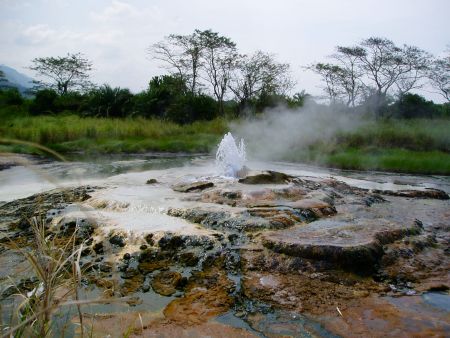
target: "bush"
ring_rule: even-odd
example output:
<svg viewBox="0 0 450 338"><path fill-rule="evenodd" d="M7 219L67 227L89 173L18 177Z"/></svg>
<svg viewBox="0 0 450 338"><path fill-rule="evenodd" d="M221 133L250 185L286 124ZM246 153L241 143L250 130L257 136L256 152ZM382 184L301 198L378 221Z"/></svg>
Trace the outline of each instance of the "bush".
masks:
<svg viewBox="0 0 450 338"><path fill-rule="evenodd" d="M55 90L48 89L44 89L37 92L34 99L29 108L29 112L33 115L40 115L52 113L57 112L56 103L57 97L58 99L58 95Z"/></svg>
<svg viewBox="0 0 450 338"><path fill-rule="evenodd" d="M172 121L181 124L187 124L199 120L211 120L217 117L217 104L214 99L206 95L195 95L190 93L178 97L176 101L169 107L166 117Z"/></svg>
<svg viewBox="0 0 450 338"><path fill-rule="evenodd" d="M287 106L288 106L288 102L285 96L276 94L264 94L263 92L257 100L255 104L255 108L257 112L261 112L265 109L268 108L274 108L280 105Z"/></svg>
<svg viewBox="0 0 450 338"><path fill-rule="evenodd" d="M85 96L77 92L69 92L65 94L58 96L56 100L55 101L55 112L63 111L67 111L78 112L83 105L85 98Z"/></svg>
<svg viewBox="0 0 450 338"><path fill-rule="evenodd" d="M17 88L8 88L10 89L6 89L0 90L0 104L3 105L22 105L24 102L24 100Z"/></svg>
<svg viewBox="0 0 450 338"><path fill-rule="evenodd" d="M134 110L136 114L145 117L154 117L165 118L167 114L169 107L177 101L181 97L187 93L187 87L185 81L176 76L163 75L165 76L155 76L150 81L148 90L137 95L134 99Z"/></svg>
<svg viewBox="0 0 450 338"><path fill-rule="evenodd" d="M401 96L398 101L389 107L390 113L391 111L391 116L399 118L405 118L409 119L414 118L430 118L438 116L440 112L438 107L432 101L428 101L423 97L419 95L407 93Z"/></svg>
<svg viewBox="0 0 450 338"><path fill-rule="evenodd" d="M124 117L129 116L132 110L133 94L128 89L124 89L117 87L113 88L108 85L103 85L102 87L92 90L88 95L84 109L88 115L102 117Z"/></svg>

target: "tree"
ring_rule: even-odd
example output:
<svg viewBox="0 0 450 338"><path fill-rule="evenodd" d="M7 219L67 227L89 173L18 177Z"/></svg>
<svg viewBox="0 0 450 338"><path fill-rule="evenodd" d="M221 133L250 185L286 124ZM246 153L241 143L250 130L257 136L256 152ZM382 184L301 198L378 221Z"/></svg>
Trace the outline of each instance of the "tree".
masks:
<svg viewBox="0 0 450 338"><path fill-rule="evenodd" d="M342 80L345 76L344 69L339 66L333 64L327 63L318 63L308 67L312 71L321 76L325 84L324 90L329 98L330 102L333 104L337 103L345 92L344 91L342 85Z"/></svg>
<svg viewBox="0 0 450 338"><path fill-rule="evenodd" d="M395 94L399 97L410 91L421 87L430 65L431 55L418 47L406 45L398 47L389 39L377 37L372 37L361 41L356 47L338 46L336 53L331 56L333 63L319 63L309 68L321 75L326 85L325 90L332 101L345 97L347 106L354 106L359 98L370 97L371 105L377 114L387 105L388 95Z"/></svg>
<svg viewBox="0 0 450 338"><path fill-rule="evenodd" d="M176 75L186 82L192 94L197 93L199 82L199 73L202 63L202 56L203 46L200 37L200 30L195 30L193 34L187 35L178 35L172 34L168 36L164 40L154 44L149 49L149 51L155 59L159 60L164 62L164 66L174 75Z"/></svg>
<svg viewBox="0 0 450 338"><path fill-rule="evenodd" d="M131 112L133 96L128 89L124 89L119 87L113 88L105 84L99 88L92 90L89 94L89 101L88 108L93 116L109 117L126 117Z"/></svg>
<svg viewBox="0 0 450 338"><path fill-rule="evenodd" d="M204 51L204 58L203 69L205 72L205 80L208 81L212 88L213 93L216 98L219 105L219 114L224 115L224 98L233 70L235 69L238 58L236 44L227 37L221 36L217 33L210 30L206 30L204 31L197 31Z"/></svg>
<svg viewBox="0 0 450 338"><path fill-rule="evenodd" d="M189 90L184 80L179 75L166 75L162 76L156 76L151 79L149 83L149 88L144 92L136 95L134 99L134 108L136 113L142 116L154 116L162 118L166 118L168 109L173 103L177 101L179 97L185 95Z"/></svg>
<svg viewBox="0 0 450 338"><path fill-rule="evenodd" d="M401 56L402 58L402 65L400 70L399 68L399 75L395 82L397 89L397 96L399 97L410 92L412 90L421 88L423 85L422 79L426 78L430 67L432 63L432 58L430 54L415 46L403 45Z"/></svg>
<svg viewBox="0 0 450 338"><path fill-rule="evenodd" d="M292 88L293 83L289 73L289 64L280 63L275 60L273 55L261 51L257 51L251 56L244 55L240 57L236 65L235 71L229 83L229 88L234 94L239 102L241 109L246 107L250 102L258 99L263 93L266 95L284 95L288 90Z"/></svg>
<svg viewBox="0 0 450 338"><path fill-rule="evenodd" d="M359 57L365 52L361 47L349 47L337 46L337 52L330 57L337 62L339 69L335 74L338 78L339 85L341 86L342 91L346 96L346 105L354 107L356 103L357 99L363 88L362 79L363 72L362 71L358 64Z"/></svg>
<svg viewBox="0 0 450 338"><path fill-rule="evenodd" d="M394 104L389 107L389 109L394 117L407 119L412 118L431 118L439 114L438 106L433 103L432 101L428 101L423 97L417 94L406 93L406 94L400 96L398 100Z"/></svg>
<svg viewBox="0 0 450 338"><path fill-rule="evenodd" d="M307 91L303 90L300 92L298 92L294 94L294 95L290 97L288 96L286 100L287 100L287 104L289 108L298 108L304 106L305 102L309 99L311 99L311 95L305 92Z"/></svg>
<svg viewBox="0 0 450 338"><path fill-rule="evenodd" d="M68 53L67 56L59 57L44 57L36 58L32 60L33 65L29 68L35 71L38 75L47 79L41 82L45 87L56 90L61 96L72 90L85 90L91 86L88 73L92 70L92 63L80 53L72 54Z"/></svg>
<svg viewBox="0 0 450 338"><path fill-rule="evenodd" d="M32 115L38 115L55 113L57 109L56 108L56 103L58 95L54 90L50 89L44 89L36 92L35 97L29 107L29 110Z"/></svg>
<svg viewBox="0 0 450 338"><path fill-rule="evenodd" d="M202 94L195 95L189 92L187 94L178 96L168 108L166 116L171 121L181 124L191 123L198 120L213 120L217 115L217 105L215 101L212 97Z"/></svg>
<svg viewBox="0 0 450 338"><path fill-rule="evenodd" d="M396 86L397 88L397 95L402 95L413 89L422 86L417 82L426 75L430 60L430 55L426 52L417 47L405 45L401 48L397 46L389 39L376 37L372 37L361 41L362 52L358 53L358 57L361 67L365 72L365 76L371 81L375 88L380 101L383 101L389 90Z"/></svg>
<svg viewBox="0 0 450 338"><path fill-rule="evenodd" d="M5 87L4 89L0 90L0 105L16 105L18 106L23 104L24 103L24 99L17 88L11 87Z"/></svg>
<svg viewBox="0 0 450 338"><path fill-rule="evenodd" d="M5 75L3 71L1 69L0 72L0 89L9 89L10 87L8 81L8 80Z"/></svg>
<svg viewBox="0 0 450 338"><path fill-rule="evenodd" d="M1 69L0 72L0 83L5 82L7 81L6 77L3 71Z"/></svg>
<svg viewBox="0 0 450 338"><path fill-rule="evenodd" d="M432 64L430 68L428 73L428 77L430 80L431 84L437 91L441 95L448 101L450 101L450 54L442 58L435 59Z"/></svg>

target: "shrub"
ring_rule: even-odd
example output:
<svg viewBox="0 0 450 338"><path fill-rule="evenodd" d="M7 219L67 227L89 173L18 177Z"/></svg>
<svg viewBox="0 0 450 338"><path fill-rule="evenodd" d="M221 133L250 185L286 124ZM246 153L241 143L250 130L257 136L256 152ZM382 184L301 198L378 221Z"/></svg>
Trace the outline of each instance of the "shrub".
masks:
<svg viewBox="0 0 450 338"><path fill-rule="evenodd" d="M30 105L29 110L32 115L39 115L53 113L57 111L56 105L56 101L59 95L53 90L49 89L44 89L37 92L33 101Z"/></svg>
<svg viewBox="0 0 450 338"><path fill-rule="evenodd" d="M439 110L435 104L431 101L427 101L424 97L420 96L420 95L407 93L401 96L398 101L389 107L392 116L399 118L431 118L439 115Z"/></svg>
<svg viewBox="0 0 450 338"><path fill-rule="evenodd" d="M56 100L55 101L55 110L59 112L60 111L69 111L78 112L82 106L84 102L85 98L85 96L77 92L69 92L65 94L58 96Z"/></svg>
<svg viewBox="0 0 450 338"><path fill-rule="evenodd" d="M172 121L181 124L187 124L199 120L211 120L217 117L217 104L214 99L206 95L195 95L190 93L178 97L176 101L169 107L166 117Z"/></svg>
<svg viewBox="0 0 450 338"><path fill-rule="evenodd" d="M0 104L5 105L22 105L24 101L24 100L17 88L7 88L9 89L0 90Z"/></svg>
<svg viewBox="0 0 450 338"><path fill-rule="evenodd" d="M84 109L89 115L103 117L126 117L132 112L132 104L133 94L128 89L124 89L117 87L113 88L108 85L103 85L102 87L92 90L88 95Z"/></svg>
<svg viewBox="0 0 450 338"><path fill-rule="evenodd" d="M148 117L158 117L162 118L166 117L169 107L176 102L179 98L187 93L187 87L185 81L176 76L163 75L165 76L155 76L150 81L148 90L137 95L134 99L134 110L137 115Z"/></svg>

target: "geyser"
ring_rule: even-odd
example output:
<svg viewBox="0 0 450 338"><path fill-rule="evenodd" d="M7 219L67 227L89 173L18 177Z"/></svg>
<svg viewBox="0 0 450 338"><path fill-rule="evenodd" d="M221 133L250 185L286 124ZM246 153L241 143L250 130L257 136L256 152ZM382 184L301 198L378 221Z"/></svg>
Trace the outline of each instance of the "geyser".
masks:
<svg viewBox="0 0 450 338"><path fill-rule="evenodd" d="M232 134L229 132L225 134L218 147L216 155L216 165L220 171L222 175L230 177L237 177L244 168L244 166L246 159L245 145L243 139L240 140L239 144L237 144Z"/></svg>

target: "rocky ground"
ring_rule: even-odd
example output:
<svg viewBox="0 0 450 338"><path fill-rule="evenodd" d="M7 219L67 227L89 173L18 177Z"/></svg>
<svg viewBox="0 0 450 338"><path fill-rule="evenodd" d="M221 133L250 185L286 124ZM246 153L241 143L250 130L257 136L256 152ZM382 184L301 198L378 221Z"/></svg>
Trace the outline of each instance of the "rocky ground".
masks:
<svg viewBox="0 0 450 338"><path fill-rule="evenodd" d="M197 224L203 233L187 234L159 231L136 236L117 229L105 232L97 221L89 217L75 220L63 216L68 205L89 203L91 196L99 187L82 187L60 191L51 191L0 205L0 241L4 244L0 252L1 269L0 279L16 278L19 289L26 291L35 288L36 279L21 272L26 262L6 245L11 239L24 248L33 247L33 234L30 230L29 219L34 216L45 218L50 236L68 237L77 229L76 241L85 245L81 260L86 290L101 290L102 295L111 299L125 297L130 309L106 314L85 313L92 321L96 335L120 336L131 327L130 335L154 337L188 337L197 336L220 337L303 337L316 336L375 337L446 336L450 330L450 315L448 307L450 280L450 204L448 194L437 189L399 190L369 190L355 187L332 178L304 178L269 171L251 173L239 180L220 185L206 179L172 185L182 200L196 204L193 208L173 207L166 214ZM445 302L446 310L427 303L427 297L438 297L436 302ZM1 297L6 300L14 291L4 286ZM160 183L155 179L148 178L148 189ZM157 296L159 304L148 302L148 295Z"/></svg>

